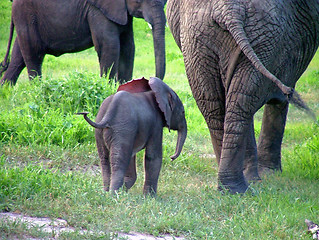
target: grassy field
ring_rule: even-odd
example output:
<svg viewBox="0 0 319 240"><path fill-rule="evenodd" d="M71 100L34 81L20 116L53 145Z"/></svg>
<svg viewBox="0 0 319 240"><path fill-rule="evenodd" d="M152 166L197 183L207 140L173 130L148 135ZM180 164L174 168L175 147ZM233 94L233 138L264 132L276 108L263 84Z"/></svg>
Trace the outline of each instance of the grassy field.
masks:
<svg viewBox="0 0 319 240"><path fill-rule="evenodd" d="M319 223L319 142L318 125L314 124L309 117L292 106L289 111L282 153L283 173L272 175L261 182L251 185L249 192L243 195L222 195L216 189L217 164L214 157L208 130L192 96L185 73L182 57L168 29L166 33L167 53L167 70L165 80L179 95L185 106L189 132L182 155L172 163L168 157L174 153L177 133L164 131L163 154L163 164L158 187L158 197L154 199L142 197L143 178L143 153L138 154L138 178L136 184L128 193L121 191L114 198L103 191L98 157L95 145L93 129L80 117L73 114L79 111L90 111L90 117L95 116L101 102L105 98L116 91L117 86L99 77L99 67L96 54L93 48L76 54L66 54L58 58L47 55L43 65L43 79L29 82L25 69L14 88L2 87L0 93L0 212L13 212L33 216L65 219L77 232L60 234L59 239L113 239L109 232L137 232L148 233L158 236L168 233L177 236L183 236L188 239L311 239L311 235L306 233L305 217ZM136 49L134 78L153 76L155 71L151 32L144 20L134 19ZM297 89L315 112L319 115L319 55L317 54L297 85ZM20 239L24 237L45 238L54 237L54 233L48 235L37 228L28 229L24 223L16 222L11 224L0 221L0 239ZM0 1L0 61L4 58L9 32L11 1ZM256 116L256 135L260 130L261 111ZM83 235L79 233L82 228L93 231Z"/></svg>

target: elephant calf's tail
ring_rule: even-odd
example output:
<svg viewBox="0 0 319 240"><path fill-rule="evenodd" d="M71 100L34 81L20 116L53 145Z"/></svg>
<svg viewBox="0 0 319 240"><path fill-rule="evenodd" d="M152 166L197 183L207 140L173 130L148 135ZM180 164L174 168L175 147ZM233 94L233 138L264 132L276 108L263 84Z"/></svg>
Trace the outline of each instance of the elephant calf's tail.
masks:
<svg viewBox="0 0 319 240"><path fill-rule="evenodd" d="M101 122L97 123L93 122L92 120L87 117L88 112L80 112L78 113L74 113L77 115L83 115L85 120L92 126L96 128L102 129L110 127L109 126L109 124L105 121L103 121L103 118Z"/></svg>
<svg viewBox="0 0 319 240"><path fill-rule="evenodd" d="M9 58L10 50L13 37L14 28L14 24L12 19L11 18L10 33L9 39L8 43L7 50L4 60L1 62L0 67L0 75L1 77L2 73L6 71L8 67L10 61Z"/></svg>

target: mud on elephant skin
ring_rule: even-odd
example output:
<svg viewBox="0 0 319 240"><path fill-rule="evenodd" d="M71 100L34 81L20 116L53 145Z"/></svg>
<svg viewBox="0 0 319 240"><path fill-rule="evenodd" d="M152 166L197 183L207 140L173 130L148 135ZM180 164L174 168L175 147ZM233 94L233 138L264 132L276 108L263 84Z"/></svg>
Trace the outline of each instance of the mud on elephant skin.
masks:
<svg viewBox="0 0 319 240"><path fill-rule="evenodd" d="M144 158L145 172L144 195L155 195L157 191L157 185L162 162L162 148L163 126L178 131L178 136L175 154L170 158L174 161L180 154L187 135L187 126L183 104L175 92L159 78L151 77L149 81L143 78L134 80L120 86L115 94L110 96L104 100L97 115L95 123L89 119L86 112L78 113L84 116L85 120L95 128L95 135L98 152L101 164L104 189L107 191L116 191L124 184L127 189L131 188L136 180L136 153L145 148L145 154Z"/></svg>
<svg viewBox="0 0 319 240"><path fill-rule="evenodd" d="M165 30L166 18L164 12L164 7L166 0L91 0L84 1L78 0L57 0L53 1L31 0L15 0L12 4L12 16L9 41L6 56L0 67L0 74L5 72L0 83L10 82L14 86L23 68L27 67L28 73L30 79L41 75L42 63L46 54L57 56L67 53L79 52L94 46L98 55L101 76L105 74L110 70L110 78L116 78L121 82L129 81L132 76L135 48L133 34L133 17L144 18L152 27L154 45L156 72L156 76L163 79L165 74ZM13 38L14 27L17 34L13 47L11 61L9 61L10 48Z"/></svg>
<svg viewBox="0 0 319 240"><path fill-rule="evenodd" d="M281 147L289 104L288 100L292 95L296 82L307 67L318 47L319 41L319 0L289 0L285 1L271 0L266 1L260 0L251 1L247 0L169 0L167 4L167 20L174 38L183 54L187 76L195 99L201 112L206 120L219 166L218 175L219 188L228 190L232 193L242 193L247 190L249 181L260 179L260 174L269 171L281 170ZM261 133L257 145L254 133L254 125L253 120L254 114L265 104Z"/></svg>

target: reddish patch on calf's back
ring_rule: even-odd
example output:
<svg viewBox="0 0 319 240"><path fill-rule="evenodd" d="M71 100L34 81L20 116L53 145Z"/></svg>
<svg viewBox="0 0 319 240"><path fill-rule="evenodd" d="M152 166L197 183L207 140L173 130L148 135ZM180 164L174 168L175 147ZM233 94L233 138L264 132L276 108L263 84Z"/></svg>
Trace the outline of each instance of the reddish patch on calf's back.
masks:
<svg viewBox="0 0 319 240"><path fill-rule="evenodd" d="M120 91L126 91L132 93L146 92L151 90L151 89L149 85L148 80L143 77L144 78L138 79L134 79L124 84L123 84L118 88L117 92Z"/></svg>

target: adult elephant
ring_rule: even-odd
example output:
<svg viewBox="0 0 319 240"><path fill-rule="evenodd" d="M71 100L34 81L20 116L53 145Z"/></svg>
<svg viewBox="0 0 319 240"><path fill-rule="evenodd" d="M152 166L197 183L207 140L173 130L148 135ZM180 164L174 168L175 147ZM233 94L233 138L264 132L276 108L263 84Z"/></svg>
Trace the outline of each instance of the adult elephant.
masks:
<svg viewBox="0 0 319 240"><path fill-rule="evenodd" d="M208 125L210 132L219 167L218 172L218 179L219 189L226 189L233 193L242 193L247 190L249 181L259 179L260 173L276 170L281 170L281 146L288 109L288 101L297 81L306 68L318 48L319 38L319 0L313 0L252 0L169 0L167 4L167 19L175 40L183 54L187 76L196 102ZM265 104L261 133L257 147L254 132L253 115Z"/></svg>
<svg viewBox="0 0 319 240"><path fill-rule="evenodd" d="M101 76L107 73L111 68L110 78L117 77L121 82L130 80L132 76L134 58L133 17L144 18L152 27L154 45L156 69L156 76L163 79L165 72L165 28L166 20L164 12L164 7L166 0L72 0L67 1L63 0L46 1L38 0L15 0L12 4L12 17L9 43L2 70L0 73L6 71L1 81L2 83L9 81L14 85L26 65L30 79L41 75L41 67L45 54L59 56L65 53L79 52L94 46L99 58ZM16 27L17 36L13 48L11 62L8 61L14 26Z"/></svg>

